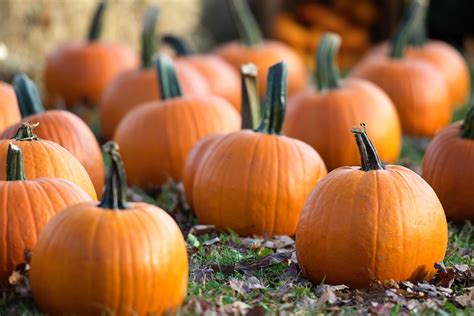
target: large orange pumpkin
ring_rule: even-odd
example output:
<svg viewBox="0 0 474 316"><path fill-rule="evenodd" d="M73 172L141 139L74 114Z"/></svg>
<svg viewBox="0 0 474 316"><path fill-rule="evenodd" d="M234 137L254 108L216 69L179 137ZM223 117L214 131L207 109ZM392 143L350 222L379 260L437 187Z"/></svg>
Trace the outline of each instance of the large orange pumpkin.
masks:
<svg viewBox="0 0 474 316"><path fill-rule="evenodd" d="M298 140L281 135L286 99L286 87L287 73L286 64L280 63L271 67L269 73L268 90L262 122L256 131L246 130L230 133L219 138L205 156L205 161L198 165L193 185L193 201L196 214L202 224L212 224L221 229L231 229L242 236L255 235L265 235L294 234L298 218L305 199L311 189L327 172L323 162L317 152L308 145Z"/></svg>
<svg viewBox="0 0 474 316"><path fill-rule="evenodd" d="M176 181L181 181L186 157L191 149L199 139L213 133L234 131L239 129L241 120L238 112L225 99L215 96L182 96L180 85L177 79L175 70L172 60L168 57L163 55L158 58L157 64L158 74L161 83L160 87L161 101L154 101L141 105L126 115L117 128L114 138L121 148L130 183L144 187L150 187L162 185L170 178Z"/></svg>
<svg viewBox="0 0 474 316"><path fill-rule="evenodd" d="M335 60L340 43L340 37L332 33L326 33L323 37L317 55L317 70L315 76L317 83L316 87L299 93L290 99L283 129L285 135L299 139L314 147L322 157L329 170L342 166L358 164L359 158L358 150L352 136L346 131L361 121L370 122L371 132L374 142L379 149L381 159L385 162L394 163L399 156L401 145L401 130L396 109L387 95L379 88L370 82L362 79L350 79L341 81Z"/></svg>
<svg viewBox="0 0 474 316"><path fill-rule="evenodd" d="M35 85L26 75L22 74L16 76L14 80L15 88L19 102L19 106L23 122L36 122L40 125L35 129L35 133L39 138L52 141L57 143L66 149L77 158L87 171L94 185L95 190L99 196L102 192L104 179L104 167L102 153L94 135L86 123L77 116L69 112L62 110L55 110L45 111ZM19 122L11 126L1 134L1 139L8 139L14 137L21 123Z"/></svg>
<svg viewBox="0 0 474 316"><path fill-rule="evenodd" d="M20 120L21 116L18 107L18 105L14 90L9 84L0 81L0 132L12 124Z"/></svg>
<svg viewBox="0 0 474 316"><path fill-rule="evenodd" d="M342 167L335 170L317 184L306 201L296 231L296 251L299 265L307 278L317 284L323 281L329 284L345 284L351 287L366 287L376 280L418 280L430 278L436 272L434 264L442 260L446 251L448 236L447 224L442 205L431 187L416 173L402 166L382 164L364 128L353 130L361 155L361 167Z"/></svg>
<svg viewBox="0 0 474 316"><path fill-rule="evenodd" d="M66 179L76 184L86 191L92 199L97 200L97 195L92 182L87 172L78 160L67 150L53 141L39 139L32 131L39 124L30 124L26 122L21 124L15 136L8 140L0 140L0 166L5 165L6 161L6 153L10 143L14 144L20 148L23 152L26 178L30 179L34 179L42 177L54 177ZM0 167L0 179L6 179L6 174L4 169Z"/></svg>
<svg viewBox="0 0 474 316"><path fill-rule="evenodd" d="M268 70L272 65L281 61L285 61L288 65L288 94L291 95L305 88L308 81L308 75L303 62L296 51L281 42L270 40L264 40L256 22L248 6L246 0L230 0L231 10L239 32L241 42L235 41L223 44L216 49L215 53L233 66L238 71L242 64L253 63L259 68L258 80L262 83L259 87L260 95L265 95Z"/></svg>
<svg viewBox="0 0 474 316"><path fill-rule="evenodd" d="M97 104L109 82L119 73L126 70L135 68L138 63L138 59L131 49L120 44L99 42L103 14L105 9L105 1L101 0L97 8L88 35L87 41L80 41L66 42L48 55L44 72L44 81L49 105L62 101L68 106L73 106L78 103L82 102L86 104Z"/></svg>
<svg viewBox="0 0 474 316"><path fill-rule="evenodd" d="M112 161L107 176L106 188L100 203L91 202L79 204L68 208L53 218L44 229L40 236L31 261L30 280L34 300L42 311L55 315L160 315L173 312L181 303L186 293L188 268L186 249L184 239L177 225L167 213L158 207L144 203L126 203L126 180L122 162L116 145L110 143L106 149Z"/></svg>

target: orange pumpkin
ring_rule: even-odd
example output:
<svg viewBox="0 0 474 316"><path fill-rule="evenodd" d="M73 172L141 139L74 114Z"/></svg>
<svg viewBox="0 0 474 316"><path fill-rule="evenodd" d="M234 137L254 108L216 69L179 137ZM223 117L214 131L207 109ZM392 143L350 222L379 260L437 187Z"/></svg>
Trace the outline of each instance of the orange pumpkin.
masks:
<svg viewBox="0 0 474 316"><path fill-rule="evenodd" d="M18 105L14 90L9 84L0 81L0 132L12 124L20 120L21 116L18 107Z"/></svg>
<svg viewBox="0 0 474 316"><path fill-rule="evenodd" d="M442 205L431 187L416 173L402 166L382 164L373 145L368 138L365 127L353 130L361 156L361 167L342 167L335 170L317 184L306 201L296 231L296 251L299 264L306 277L314 283L344 284L354 288L366 287L376 280L414 280L429 279L435 272L434 264L442 260L446 250L448 238L447 224Z"/></svg>
<svg viewBox="0 0 474 316"><path fill-rule="evenodd" d="M343 132L348 130L358 122L363 121L370 122L374 141L379 150L381 158L384 162L394 163L399 156L401 145L401 130L396 109L387 95L379 88L366 80L358 79L350 79L341 81L335 60L340 43L340 37L332 33L326 33L321 42L317 56L317 70L315 76L317 83L316 89L311 89L301 92L290 99L283 129L285 135L299 139L312 146L322 157L329 170L342 166L358 164L359 158L358 149L350 134Z"/></svg>
<svg viewBox="0 0 474 316"><path fill-rule="evenodd" d="M99 204L93 202L78 204L66 209L51 220L40 235L31 263L30 280L34 300L44 313L56 315L102 315L106 314L121 315L160 315L174 312L181 303L186 293L188 268L185 241L177 225L167 213L158 207L144 203L126 203L126 180L122 162L116 145L109 144L106 150L112 160L102 200Z"/></svg>
<svg viewBox="0 0 474 316"><path fill-rule="evenodd" d="M94 185L95 190L99 195L102 193L104 178L104 167L102 155L100 148L94 135L86 123L77 116L69 112L61 110L55 110L45 111L35 85L26 75L22 74L16 76L14 80L15 88L18 98L20 111L24 121L39 122L39 126L35 129L35 133L39 138L52 141L57 143L68 150L73 156L77 158L87 171ZM2 139L8 139L14 137L21 123L16 123L4 131L1 136Z"/></svg>
<svg viewBox="0 0 474 316"><path fill-rule="evenodd" d="M169 57L162 55L157 62L157 69L160 83L162 101L154 101L141 105L124 117L117 129L114 138L121 148L124 162L128 172L130 183L144 187L150 187L162 185L170 178L176 181L181 181L185 160L189 152L199 139L210 134L221 132L228 132L238 130L240 125L240 115L226 100L216 96L182 96L180 85L177 79L173 63Z"/></svg>
<svg viewBox="0 0 474 316"><path fill-rule="evenodd" d="M241 236L256 235L267 235L294 234L298 218L304 201L314 184L327 174L326 168L318 153L308 145L298 140L281 135L286 99L286 89L287 71L285 62L271 66L269 73L268 90L263 119L257 131L245 130L230 133L219 138L206 155L204 161L198 165L194 180L192 193L195 212L200 222L204 224L212 224L221 229L231 229Z"/></svg>
<svg viewBox="0 0 474 316"><path fill-rule="evenodd" d="M86 171L79 161L67 150L53 141L39 139L32 131L39 124L30 124L26 122L20 125L15 136L8 140L0 140L0 166L5 165L6 161L6 154L9 144L11 143L19 147L23 152L26 177L29 179L34 179L42 177L55 177L68 180L76 184L89 194L92 199L96 200L97 196L92 182ZM4 169L0 168L0 179L6 179L6 174Z"/></svg>
<svg viewBox="0 0 474 316"><path fill-rule="evenodd" d="M272 40L264 40L256 22L249 9L246 1L240 0L230 0L231 7L233 15L240 34L241 42L233 41L219 46L215 51L216 54L228 62L238 71L242 64L253 63L258 67L259 71L258 79L262 83L259 87L260 95L263 96L266 90L266 80L268 73L268 69L274 64L284 60L288 65L288 94L291 95L305 88L309 79L303 62L296 51L285 44Z"/></svg>
<svg viewBox="0 0 474 316"><path fill-rule="evenodd" d="M114 133L120 122L126 114L138 106L146 102L160 99L160 86L159 79L156 75L156 71L152 68L153 62L153 56L156 50L155 31L158 9L152 6L146 13L142 36L142 53L141 68L125 71L115 77L106 88L100 103L100 116L101 120L102 136L107 139L113 138ZM206 94L209 90L208 84L201 74L188 63L178 59L176 63L177 72L183 91L185 95Z"/></svg>
<svg viewBox="0 0 474 316"><path fill-rule="evenodd" d="M105 9L105 1L100 1L94 16L88 35L87 41L77 41L64 43L59 47L48 55L44 72L45 87L47 94L48 103L53 104L59 102L63 102L68 106L73 106L78 103L83 102L86 104L96 104L99 102L103 92L110 81L119 73L126 70L135 68L138 63L138 59L131 49L120 44L99 42L103 14Z"/></svg>

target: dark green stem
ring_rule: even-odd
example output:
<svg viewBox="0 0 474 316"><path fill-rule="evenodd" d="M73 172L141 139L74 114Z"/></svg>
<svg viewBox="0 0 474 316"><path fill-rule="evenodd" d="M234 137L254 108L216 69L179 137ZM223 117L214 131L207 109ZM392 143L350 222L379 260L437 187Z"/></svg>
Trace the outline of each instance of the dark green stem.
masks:
<svg viewBox="0 0 474 316"><path fill-rule="evenodd" d="M25 123L21 123L21 124L17 131L15 135L12 139L19 141L27 141L38 140L38 137L33 133L33 129L37 127L40 123L35 123L23 122Z"/></svg>
<svg viewBox="0 0 474 316"><path fill-rule="evenodd" d="M464 120L462 127L462 137L464 138L473 139L474 141L474 103L470 108Z"/></svg>
<svg viewBox="0 0 474 316"><path fill-rule="evenodd" d="M105 11L106 5L106 0L99 0L99 2L97 6L92 20L90 25L87 40L88 38L88 42L93 42L99 40L101 34L103 22L103 16Z"/></svg>
<svg viewBox="0 0 474 316"><path fill-rule="evenodd" d="M281 62L270 67L268 74L267 89L264 106L263 118L257 131L263 133L280 135L281 133L286 108L287 96L287 82L288 72L286 62Z"/></svg>
<svg viewBox="0 0 474 316"><path fill-rule="evenodd" d="M166 44L170 46L171 46L178 56L184 56L191 55L194 53L184 39L170 34L165 34L167 35L162 36L161 41Z"/></svg>
<svg viewBox="0 0 474 316"><path fill-rule="evenodd" d="M336 63L336 57L341 43L341 39L339 35L332 33L325 33L321 41L321 43L317 52L316 61L317 65L316 72L316 81L318 90L321 91L336 89L340 87L340 75L338 67Z"/></svg>
<svg viewBox="0 0 474 316"><path fill-rule="evenodd" d="M365 171L378 170L384 170L385 168L381 161L373 144L367 135L366 126L364 123L361 123L361 128L354 127L351 131L354 135L357 143L360 155L361 161L361 170Z"/></svg>
<svg viewBox="0 0 474 316"><path fill-rule="evenodd" d="M234 20L238 30L240 39L245 45L250 47L260 45L263 41L263 36L259 27L248 5L247 0L228 0L231 8L232 16Z"/></svg>
<svg viewBox="0 0 474 316"><path fill-rule="evenodd" d="M429 0L424 0L420 5L415 21L414 26L408 40L408 45L417 47L421 47L425 45L428 41L427 34L427 24L426 26L427 13L429 6Z"/></svg>
<svg viewBox="0 0 474 316"><path fill-rule="evenodd" d="M126 196L127 192L127 181L122 159L119 152L119 146L114 142L110 141L103 145L103 150L109 157L110 163L106 178L105 187L99 207L114 210L123 210L128 208Z"/></svg>
<svg viewBox="0 0 474 316"><path fill-rule="evenodd" d="M414 27L419 10L421 6L421 0L412 0L409 5L400 24L399 25L397 30L391 40L391 49L389 55L391 58L398 59L402 58L404 54L404 50L406 45L407 45L408 39Z"/></svg>
<svg viewBox="0 0 474 316"><path fill-rule="evenodd" d="M261 121L261 108L260 99L258 91L257 76L258 68L253 64L246 64L241 66L242 99L241 109L242 115L242 129L249 129L254 130L258 128Z"/></svg>
<svg viewBox="0 0 474 316"><path fill-rule="evenodd" d="M22 73L15 76L13 81L14 87L15 92L18 100L20 112L23 118L27 116L43 112L45 111L40 97L36 86L33 81L29 79L27 75Z"/></svg>
<svg viewBox="0 0 474 316"><path fill-rule="evenodd" d="M20 148L14 144L10 143L8 147L6 167L6 181L22 181L26 180L24 169L24 164L22 152Z"/></svg>
<svg viewBox="0 0 474 316"><path fill-rule="evenodd" d="M143 68L147 68L152 67L153 63L153 56L156 50L156 32L155 32L157 20L159 12L158 6L154 5L150 5L145 14L143 25L143 28L141 36L141 62Z"/></svg>
<svg viewBox="0 0 474 316"><path fill-rule="evenodd" d="M161 54L156 62L156 66L157 76L159 79L159 86L160 90L161 100L165 100L168 99L182 96L182 91L178 80L173 61L167 55Z"/></svg>

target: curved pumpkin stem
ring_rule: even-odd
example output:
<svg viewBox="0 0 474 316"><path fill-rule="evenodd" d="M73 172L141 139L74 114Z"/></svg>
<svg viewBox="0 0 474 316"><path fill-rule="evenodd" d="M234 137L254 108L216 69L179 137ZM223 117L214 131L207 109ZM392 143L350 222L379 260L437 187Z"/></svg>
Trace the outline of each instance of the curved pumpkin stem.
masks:
<svg viewBox="0 0 474 316"><path fill-rule="evenodd" d="M145 14L142 33L141 36L141 60L142 68L150 68L153 64L153 56L156 50L156 32L155 32L157 20L159 12L158 6L154 5L150 5Z"/></svg>
<svg viewBox="0 0 474 316"><path fill-rule="evenodd" d="M253 64L246 64L241 66L242 101L242 129L249 129L254 130L258 128L261 120L261 107L259 95L258 90L257 80L257 76L258 68Z"/></svg>
<svg viewBox="0 0 474 316"><path fill-rule="evenodd" d="M128 208L126 196L127 190L127 181L122 159L119 152L119 146L114 142L110 141L103 145L104 152L109 155L110 165L107 174L104 192L100 204L99 202L99 207L107 209L118 210L123 210Z"/></svg>
<svg viewBox="0 0 474 316"><path fill-rule="evenodd" d="M381 161L373 144L367 135L366 126L364 123L361 123L361 128L355 127L351 130L355 137L358 147L361 159L361 170L366 171L377 170L381 170L385 169L385 168Z"/></svg>
<svg viewBox="0 0 474 316"><path fill-rule="evenodd" d="M338 67L336 62L336 58L341 42L340 36L334 33L325 33L322 39L317 52L316 59L317 65L316 74L316 80L317 86L319 91L330 90L339 88L340 75Z"/></svg>
<svg viewBox="0 0 474 316"><path fill-rule="evenodd" d="M26 74L22 73L15 76L13 82L14 88L17 98L21 115L23 118L27 116L39 113L46 111L45 110L40 97L36 86L32 80L28 78Z"/></svg>
<svg viewBox="0 0 474 316"><path fill-rule="evenodd" d="M103 21L103 16L105 11L106 5L106 0L99 0L99 2L95 11L89 30L87 40L88 38L88 42L93 42L99 40L101 34Z"/></svg>
<svg viewBox="0 0 474 316"><path fill-rule="evenodd" d="M159 84L161 100L164 100L182 96L182 92L177 76L173 61L168 56L161 54L156 62L156 66L157 76L159 79L160 86Z"/></svg>
<svg viewBox="0 0 474 316"><path fill-rule="evenodd" d="M237 27L240 39L247 47L257 46L263 42L263 36L261 31L248 5L247 0L229 0L232 16Z"/></svg>
<svg viewBox="0 0 474 316"><path fill-rule="evenodd" d="M461 126L462 132L462 137L464 138L473 139L474 141L474 103L470 108L464 120L462 127Z"/></svg>
<svg viewBox="0 0 474 316"><path fill-rule="evenodd" d="M8 147L6 167L6 181L22 181L26 180L24 169L24 164L22 152L20 148L14 144L10 143Z"/></svg>
<svg viewBox="0 0 474 316"><path fill-rule="evenodd" d="M165 34L167 35L162 36L161 41L166 44L170 46L171 46L178 56L184 56L191 55L195 52L190 48L188 44L183 38L169 34Z"/></svg>
<svg viewBox="0 0 474 316"><path fill-rule="evenodd" d="M287 96L287 82L288 72L286 62L281 62L270 67L268 74L267 88L266 99L265 97L263 118L257 131L263 133L280 135L281 133L286 108Z"/></svg>
<svg viewBox="0 0 474 316"><path fill-rule="evenodd" d="M412 0L408 7L400 24L399 25L397 30L391 40L391 50L389 54L390 58L399 59L403 57L404 53L405 46L407 45L408 39L413 29L419 9L421 8L421 0Z"/></svg>
<svg viewBox="0 0 474 316"><path fill-rule="evenodd" d="M427 14L429 7L429 0L423 0L418 11L414 24L412 31L408 39L408 44L417 47L421 47L425 45L428 41L427 34L427 27L426 22L427 18Z"/></svg>
<svg viewBox="0 0 474 316"><path fill-rule="evenodd" d="M35 123L23 122L25 123L21 123L21 124L12 140L23 141L29 141L38 140L38 137L33 133L33 129L37 127L40 123Z"/></svg>

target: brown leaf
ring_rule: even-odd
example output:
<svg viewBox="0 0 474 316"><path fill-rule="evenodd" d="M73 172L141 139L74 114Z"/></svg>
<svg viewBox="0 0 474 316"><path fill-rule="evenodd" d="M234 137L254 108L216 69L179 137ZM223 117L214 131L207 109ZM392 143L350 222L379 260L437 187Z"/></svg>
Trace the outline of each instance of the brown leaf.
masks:
<svg viewBox="0 0 474 316"><path fill-rule="evenodd" d="M469 307L471 308L474 307L474 287L471 287L466 289L467 291L466 293L461 295L454 298L454 301L462 307L466 308Z"/></svg>
<svg viewBox="0 0 474 316"><path fill-rule="evenodd" d="M207 234L214 232L217 232L216 227L213 225L195 225L190 229L190 233L194 235L195 236L199 236Z"/></svg>

